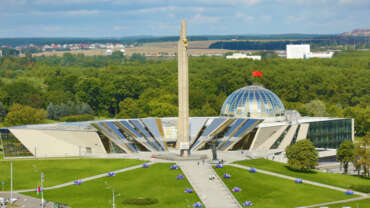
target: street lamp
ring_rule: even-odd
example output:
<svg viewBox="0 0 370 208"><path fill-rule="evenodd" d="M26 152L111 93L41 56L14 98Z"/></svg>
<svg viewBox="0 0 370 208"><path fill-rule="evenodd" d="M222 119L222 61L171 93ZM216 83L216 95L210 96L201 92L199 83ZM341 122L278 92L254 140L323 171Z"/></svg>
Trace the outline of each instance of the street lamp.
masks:
<svg viewBox="0 0 370 208"><path fill-rule="evenodd" d="M115 205L115 197L116 197L114 189L112 189L112 193L113 197L112 206L113 208L117 207ZM120 197L120 193L119 192L117 196Z"/></svg>

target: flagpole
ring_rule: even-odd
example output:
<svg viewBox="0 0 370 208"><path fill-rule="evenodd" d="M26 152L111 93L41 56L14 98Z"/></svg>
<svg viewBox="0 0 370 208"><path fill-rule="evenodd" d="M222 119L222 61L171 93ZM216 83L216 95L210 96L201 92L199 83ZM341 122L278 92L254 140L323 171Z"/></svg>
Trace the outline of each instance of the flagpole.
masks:
<svg viewBox="0 0 370 208"><path fill-rule="evenodd" d="M114 189L112 190L113 194L113 206L111 207L115 208L115 196Z"/></svg>
<svg viewBox="0 0 370 208"><path fill-rule="evenodd" d="M43 208L44 206L43 190L43 180L44 176L43 178L43 172L41 172L41 184L40 188L41 196L41 207Z"/></svg>
<svg viewBox="0 0 370 208"><path fill-rule="evenodd" d="M13 204L13 168L12 161L10 162L11 176L11 193L10 204Z"/></svg>

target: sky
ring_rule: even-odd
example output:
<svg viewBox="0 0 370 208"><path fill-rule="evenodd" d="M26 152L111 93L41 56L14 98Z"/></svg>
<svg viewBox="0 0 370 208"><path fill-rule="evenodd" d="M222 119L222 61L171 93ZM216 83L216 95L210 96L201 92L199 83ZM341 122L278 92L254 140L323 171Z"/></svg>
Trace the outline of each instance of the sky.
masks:
<svg viewBox="0 0 370 208"><path fill-rule="evenodd" d="M271 34L301 33L310 34L328 34L339 33L359 28L370 28L370 0L0 0L0 38L10 37L121 37L141 35L156 36L165 36L178 35L181 19L186 19L188 23L187 30L189 35L228 35Z"/></svg>

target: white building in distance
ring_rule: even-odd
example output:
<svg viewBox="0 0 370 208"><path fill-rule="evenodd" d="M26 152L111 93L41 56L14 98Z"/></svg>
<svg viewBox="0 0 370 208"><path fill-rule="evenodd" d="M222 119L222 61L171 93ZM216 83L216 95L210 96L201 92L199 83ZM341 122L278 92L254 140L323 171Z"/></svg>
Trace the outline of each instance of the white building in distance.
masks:
<svg viewBox="0 0 370 208"><path fill-rule="evenodd" d="M254 60L261 60L261 56L257 55L249 55L241 53L234 53L231 55L226 56L226 59L235 59L248 58Z"/></svg>
<svg viewBox="0 0 370 208"><path fill-rule="evenodd" d="M290 44L286 45L286 55L287 59L300 59L319 58L332 58L332 57L334 54L334 52L320 52L312 53L310 50L310 45L308 44L303 44L297 45L293 44Z"/></svg>

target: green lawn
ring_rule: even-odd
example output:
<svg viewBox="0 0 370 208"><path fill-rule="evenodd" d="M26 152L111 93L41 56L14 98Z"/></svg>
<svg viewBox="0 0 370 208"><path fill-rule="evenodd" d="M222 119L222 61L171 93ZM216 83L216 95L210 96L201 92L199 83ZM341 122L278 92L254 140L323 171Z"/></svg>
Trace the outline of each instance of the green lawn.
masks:
<svg viewBox="0 0 370 208"><path fill-rule="evenodd" d="M325 207L334 208L341 208L347 206L354 208L369 208L370 206L370 199L364 199L366 200L361 200L347 203L343 203L332 205L328 205Z"/></svg>
<svg viewBox="0 0 370 208"><path fill-rule="evenodd" d="M177 207L182 208L191 207L196 202L200 201L196 193L184 193L184 189L191 187L187 180L177 180L176 177L178 174L182 174L181 170L170 170L170 164L161 163L159 164L155 164L148 168L140 168L118 174L113 177L106 177L84 183L81 185L75 185L53 190L46 191L44 195L47 200L67 204L72 207L85 208L107 208L112 207L112 188L114 188L115 192L120 194L120 197L116 198L116 207L119 208L125 207L130 208L140 207L151 208L173 208ZM123 205L123 201L127 199L138 198L140 197L157 199L159 203L147 206L127 205ZM26 194L37 197L34 192Z"/></svg>
<svg viewBox="0 0 370 208"><path fill-rule="evenodd" d="M83 178L131 166L143 163L143 161L127 159L55 159L51 160L13 160L13 184L15 190L34 188L40 183L40 175L43 171L45 175L45 181L44 185L47 187L75 180L77 178ZM5 181L5 190L10 190L10 161L0 161L0 181Z"/></svg>
<svg viewBox="0 0 370 208"><path fill-rule="evenodd" d="M223 179L230 190L235 186L240 187L242 191L234 194L238 201L242 203L245 201L252 201L253 207L272 208L282 208L303 206L313 204L341 200L356 197L354 196L347 196L345 193L308 184L295 184L294 181L260 173L251 173L247 170L242 169L230 166L225 166L221 169L215 169L219 176L222 177L225 172L231 174L231 179Z"/></svg>
<svg viewBox="0 0 370 208"><path fill-rule="evenodd" d="M247 160L235 162L238 164L265 170L282 174L290 176L318 182L330 185L341 187L348 189L351 189L364 192L370 192L370 178L360 178L362 177L348 175L331 173L327 173L316 171L309 173L298 172L290 170L285 163L281 163L268 160L264 159L256 159L252 160Z"/></svg>

